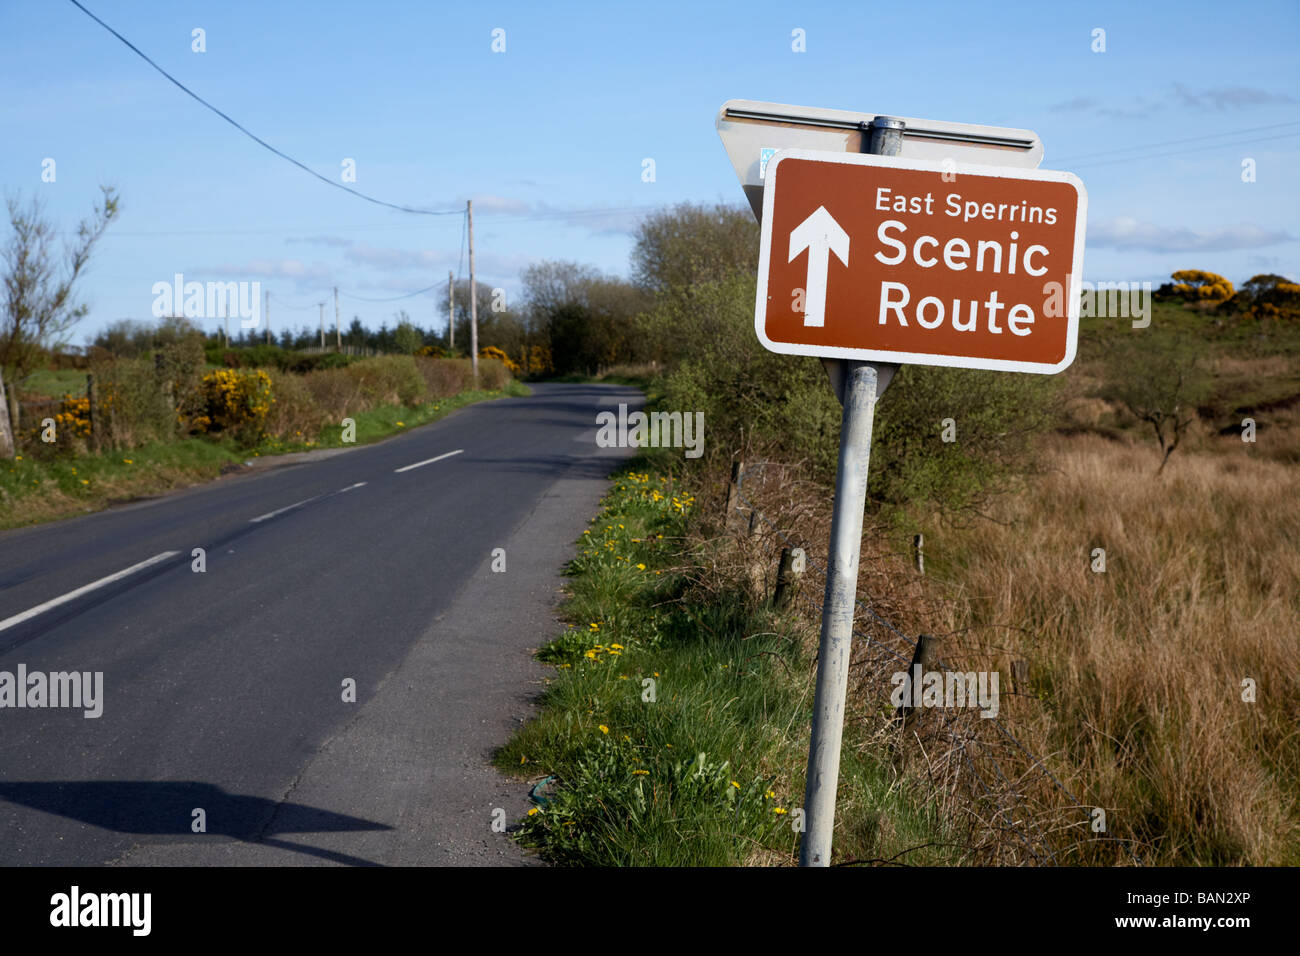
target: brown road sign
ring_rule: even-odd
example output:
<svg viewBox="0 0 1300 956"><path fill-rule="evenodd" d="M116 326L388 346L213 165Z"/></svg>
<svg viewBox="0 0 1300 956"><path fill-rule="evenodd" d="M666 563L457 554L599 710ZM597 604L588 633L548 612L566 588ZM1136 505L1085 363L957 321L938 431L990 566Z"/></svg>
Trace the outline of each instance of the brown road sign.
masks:
<svg viewBox="0 0 1300 956"><path fill-rule="evenodd" d="M776 151L765 168L761 243L755 325L761 343L775 352L836 358L1043 373L1058 373L1073 361L1076 349L1087 198L1082 183L1071 173L796 149Z"/></svg>

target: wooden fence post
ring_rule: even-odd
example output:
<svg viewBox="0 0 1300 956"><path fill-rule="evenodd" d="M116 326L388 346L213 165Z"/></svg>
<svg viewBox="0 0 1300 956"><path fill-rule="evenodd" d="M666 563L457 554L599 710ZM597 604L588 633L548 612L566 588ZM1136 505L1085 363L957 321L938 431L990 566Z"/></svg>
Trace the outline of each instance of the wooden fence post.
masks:
<svg viewBox="0 0 1300 956"><path fill-rule="evenodd" d="M1014 692L1018 694L1026 694L1029 682L1029 665L1028 661L1022 660L1014 660L1011 665Z"/></svg>
<svg viewBox="0 0 1300 956"><path fill-rule="evenodd" d="M930 665L937 660L939 641L927 634L918 634L915 651L907 670L907 680L904 685L905 691L903 702L896 712L895 721L901 721L905 730L918 716L911 702L916 691L913 687L916 666L920 666L922 680L928 671Z"/></svg>
<svg viewBox="0 0 1300 956"><path fill-rule="evenodd" d="M739 527L740 519L737 507L739 500L739 485L744 463L738 460L733 462L730 481L727 492L726 503L725 530L733 530Z"/></svg>
<svg viewBox="0 0 1300 956"><path fill-rule="evenodd" d="M799 587L801 572L795 570L794 566L793 549L789 547L784 547L781 552L775 589L773 597L773 608L780 610L785 610L791 605Z"/></svg>
<svg viewBox="0 0 1300 956"><path fill-rule="evenodd" d="M89 430L88 443L92 453L98 451L98 445L96 399L93 373L88 373L87 378L87 389Z"/></svg>

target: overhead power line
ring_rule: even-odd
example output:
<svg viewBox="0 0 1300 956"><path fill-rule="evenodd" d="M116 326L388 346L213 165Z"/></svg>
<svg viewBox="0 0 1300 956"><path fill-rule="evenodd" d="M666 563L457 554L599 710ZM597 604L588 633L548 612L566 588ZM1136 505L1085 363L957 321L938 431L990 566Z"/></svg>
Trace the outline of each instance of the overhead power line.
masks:
<svg viewBox="0 0 1300 956"><path fill-rule="evenodd" d="M1242 129L1149 144L1111 149L1093 153L1078 155L1054 162L1074 162L1080 160L1111 156L1120 153L1138 151L1207 140L1219 141L1227 137L1300 125L1300 120Z"/></svg>
<svg viewBox="0 0 1300 956"><path fill-rule="evenodd" d="M389 202L370 196L342 183L333 181L261 139L238 122L191 90L161 67L146 54L88 9L78 0L70 0L71 3L109 32L144 60L158 72L181 90L267 150L330 186L340 189L368 202L407 213L438 216L445 215L462 215L463 211L459 209L443 210L423 209Z"/></svg>
<svg viewBox="0 0 1300 956"><path fill-rule="evenodd" d="M430 292L441 287L441 284L436 284L413 292L385 298L374 298L359 296L350 293L340 292L341 295L347 298L365 302L380 303L396 301L413 297Z"/></svg>
<svg viewBox="0 0 1300 956"><path fill-rule="evenodd" d="M1275 136L1243 140L1235 142L1209 144L1204 146L1153 154L1106 160L1091 161L1082 163L1070 164L1073 168L1084 168L1150 159L1161 158L1211 150L1244 146L1281 139L1300 136L1300 131Z"/></svg>
<svg viewBox="0 0 1300 956"><path fill-rule="evenodd" d="M314 302L303 306L293 304L286 301L275 293L269 293L271 299L284 306L292 310L299 311L304 311L310 309L317 309L319 304Z"/></svg>

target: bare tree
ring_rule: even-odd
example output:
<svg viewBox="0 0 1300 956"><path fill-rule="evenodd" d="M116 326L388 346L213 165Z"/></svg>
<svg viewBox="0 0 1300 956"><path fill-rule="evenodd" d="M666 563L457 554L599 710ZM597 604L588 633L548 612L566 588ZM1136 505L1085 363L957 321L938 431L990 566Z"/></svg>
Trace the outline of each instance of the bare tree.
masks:
<svg viewBox="0 0 1300 956"><path fill-rule="evenodd" d="M1211 396L1212 382L1195 341L1186 336L1171 335L1158 338L1148 335L1132 344L1113 348L1108 364L1112 380L1099 391L1101 397L1122 403L1135 418L1150 425L1162 455L1156 474L1161 473L1198 414L1198 406Z"/></svg>
<svg viewBox="0 0 1300 956"><path fill-rule="evenodd" d="M43 350L57 345L63 335L88 312L87 306L76 301L73 289L89 260L96 243L119 212L119 196L112 187L101 187L102 196L91 215L79 224L74 241L64 243L61 257L55 254L55 225L45 217L43 204L36 196L25 207L17 197L6 197L11 234L3 249L4 314L0 319L0 368L7 383L8 426L0 417L0 453L13 457L13 434L20 427L17 388L43 358Z"/></svg>

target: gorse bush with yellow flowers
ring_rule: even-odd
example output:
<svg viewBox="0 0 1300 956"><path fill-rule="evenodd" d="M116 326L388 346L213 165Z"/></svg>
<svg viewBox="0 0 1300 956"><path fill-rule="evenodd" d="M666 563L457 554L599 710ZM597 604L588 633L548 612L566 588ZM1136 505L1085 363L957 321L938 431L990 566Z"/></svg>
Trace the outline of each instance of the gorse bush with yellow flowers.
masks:
<svg viewBox="0 0 1300 956"><path fill-rule="evenodd" d="M521 372L520 366L509 357L505 351L495 346L489 346L480 350L478 354L480 359L493 359L502 363L512 376L518 376Z"/></svg>
<svg viewBox="0 0 1300 956"><path fill-rule="evenodd" d="M205 374L201 379L198 411L188 421L190 431L212 433L233 432L244 438L256 438L261 436L264 424L273 402L271 377L265 370L220 369Z"/></svg>
<svg viewBox="0 0 1300 956"><path fill-rule="evenodd" d="M91 428L90 415L90 401L88 397L75 397L66 393L61 401L60 410L54 417L57 429L79 438L89 438Z"/></svg>

